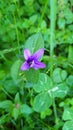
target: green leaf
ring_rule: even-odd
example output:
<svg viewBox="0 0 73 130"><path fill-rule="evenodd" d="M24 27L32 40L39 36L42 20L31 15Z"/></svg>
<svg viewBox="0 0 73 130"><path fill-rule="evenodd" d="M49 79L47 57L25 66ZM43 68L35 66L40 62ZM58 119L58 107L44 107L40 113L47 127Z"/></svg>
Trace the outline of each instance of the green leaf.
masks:
<svg viewBox="0 0 73 130"><path fill-rule="evenodd" d="M67 24L71 24L73 21L73 15L71 9L67 8L64 10L64 11L66 22Z"/></svg>
<svg viewBox="0 0 73 130"><path fill-rule="evenodd" d="M73 85L73 75L71 75L67 78L66 82L71 88Z"/></svg>
<svg viewBox="0 0 73 130"><path fill-rule="evenodd" d="M39 15L35 14L31 16L29 20L30 20L31 24L34 24L36 21L38 17L38 16Z"/></svg>
<svg viewBox="0 0 73 130"><path fill-rule="evenodd" d="M0 102L0 107L1 109L5 109L5 111L10 111L12 109L13 105L11 101L7 100Z"/></svg>
<svg viewBox="0 0 73 130"><path fill-rule="evenodd" d="M34 102L33 107L36 112L41 112L47 110L52 104L52 99L46 91L45 93L41 93L37 95L34 99Z"/></svg>
<svg viewBox="0 0 73 130"><path fill-rule="evenodd" d="M63 82L65 80L67 76L67 72L65 70L61 70L61 78Z"/></svg>
<svg viewBox="0 0 73 130"><path fill-rule="evenodd" d="M62 82L60 74L61 73L61 69L60 68L56 68L53 72L53 80L55 83L59 83Z"/></svg>
<svg viewBox="0 0 73 130"><path fill-rule="evenodd" d="M36 34L35 34L28 38L28 39L25 44L25 48L29 49L31 52L32 53L33 53L39 49L42 48L44 48L44 43L43 38L41 34L42 33L38 33Z"/></svg>
<svg viewBox="0 0 73 130"><path fill-rule="evenodd" d="M19 75L19 73L21 62L22 61L19 60L15 61L11 68L11 76L15 83L16 83Z"/></svg>
<svg viewBox="0 0 73 130"><path fill-rule="evenodd" d="M72 6L73 6L73 0L70 1Z"/></svg>
<svg viewBox="0 0 73 130"><path fill-rule="evenodd" d="M39 79L37 83L38 84L34 84L34 87L33 87L36 92L40 92L49 90L52 86L52 81L48 75L43 73L40 73L39 75Z"/></svg>
<svg viewBox="0 0 73 130"><path fill-rule="evenodd" d="M69 108L65 108L63 115L63 120L72 120L73 118L73 109Z"/></svg>
<svg viewBox="0 0 73 130"><path fill-rule="evenodd" d="M24 3L27 7L29 5L30 7L33 3L33 0L25 0L27 1L23 0Z"/></svg>
<svg viewBox="0 0 73 130"><path fill-rule="evenodd" d="M4 70L0 70L0 80L1 80L5 77L5 73Z"/></svg>
<svg viewBox="0 0 73 130"><path fill-rule="evenodd" d="M0 117L0 125L1 125L9 121L9 119L8 114L6 115L4 115Z"/></svg>
<svg viewBox="0 0 73 130"><path fill-rule="evenodd" d="M62 84L59 84L54 87L53 87L51 91L53 92L54 97L58 97L62 98L66 96L68 91L68 88L66 84L64 83L60 83Z"/></svg>
<svg viewBox="0 0 73 130"><path fill-rule="evenodd" d="M31 114L32 112L31 106L30 108L27 104L23 104L22 106L21 104L20 113L23 114Z"/></svg>
<svg viewBox="0 0 73 130"><path fill-rule="evenodd" d="M24 74L26 78L27 81L31 83L37 83L39 76L39 70L30 69L30 70L24 72Z"/></svg>
<svg viewBox="0 0 73 130"><path fill-rule="evenodd" d="M65 80L67 76L67 72L66 71L59 68L56 68L53 72L53 81L56 83L60 83Z"/></svg>
<svg viewBox="0 0 73 130"><path fill-rule="evenodd" d="M20 113L19 108L14 108L12 112L12 116L13 116L16 121Z"/></svg>
<svg viewBox="0 0 73 130"><path fill-rule="evenodd" d="M73 46L70 45L69 47L68 56L68 60L73 62Z"/></svg>
<svg viewBox="0 0 73 130"><path fill-rule="evenodd" d="M73 130L73 120L71 121L69 121L65 122L62 130Z"/></svg>
<svg viewBox="0 0 73 130"><path fill-rule="evenodd" d="M14 80L9 79L5 81L4 84L4 88L7 92L11 94L15 94L18 90L18 88L17 87L13 81Z"/></svg>
<svg viewBox="0 0 73 130"><path fill-rule="evenodd" d="M20 97L18 92L15 96L14 102L17 104L18 103L20 103Z"/></svg>
<svg viewBox="0 0 73 130"><path fill-rule="evenodd" d="M47 117L45 116L50 116L52 113L52 111L49 107L46 111L42 111L41 114L41 119L45 119Z"/></svg>
<svg viewBox="0 0 73 130"><path fill-rule="evenodd" d="M49 95L52 95L53 92L54 97L58 97L62 98L62 97L66 96L67 92L68 92L68 88L66 84L65 83L61 83L54 86L53 85L52 81L48 75L42 73L40 74L39 75L39 79L37 83L38 84L34 84L33 88L36 92L40 93L41 92L48 92ZM64 75L62 77L64 80L64 76L63 78ZM64 74L64 71L63 72L62 74Z"/></svg>
<svg viewBox="0 0 73 130"><path fill-rule="evenodd" d="M64 28L66 23L64 18L60 19L58 21L59 30L60 29Z"/></svg>

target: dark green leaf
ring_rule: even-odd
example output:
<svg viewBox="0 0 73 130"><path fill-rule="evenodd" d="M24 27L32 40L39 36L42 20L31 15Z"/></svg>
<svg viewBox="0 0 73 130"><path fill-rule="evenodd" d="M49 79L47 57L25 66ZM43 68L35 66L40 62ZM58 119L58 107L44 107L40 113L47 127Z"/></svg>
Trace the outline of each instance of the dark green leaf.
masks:
<svg viewBox="0 0 73 130"><path fill-rule="evenodd" d="M30 69L30 70L24 72L24 74L26 78L27 81L31 83L37 83L39 76L39 70Z"/></svg>

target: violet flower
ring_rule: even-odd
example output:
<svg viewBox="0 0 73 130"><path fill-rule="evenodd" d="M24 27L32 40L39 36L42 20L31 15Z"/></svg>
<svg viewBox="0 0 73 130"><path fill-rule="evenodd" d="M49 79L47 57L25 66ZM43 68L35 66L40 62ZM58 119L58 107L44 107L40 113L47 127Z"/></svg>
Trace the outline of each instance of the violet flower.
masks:
<svg viewBox="0 0 73 130"><path fill-rule="evenodd" d="M31 55L30 51L28 49L24 49L24 55L25 61L21 66L21 70L24 71L22 70L27 70L31 68L37 69L41 68L45 68L47 66L45 64L39 61L39 60L42 56L44 52L44 49L42 49L44 48L40 49L33 54Z"/></svg>

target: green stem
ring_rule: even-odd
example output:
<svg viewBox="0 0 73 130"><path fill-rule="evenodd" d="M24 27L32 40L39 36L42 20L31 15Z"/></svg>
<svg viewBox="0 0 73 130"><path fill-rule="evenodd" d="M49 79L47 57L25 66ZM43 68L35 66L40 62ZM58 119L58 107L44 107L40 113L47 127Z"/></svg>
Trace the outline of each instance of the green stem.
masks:
<svg viewBox="0 0 73 130"><path fill-rule="evenodd" d="M20 50L19 37L18 30L16 22L16 18L14 12L13 13L14 21L16 33L17 38L17 42L19 50L19 54L20 54Z"/></svg>
<svg viewBox="0 0 73 130"><path fill-rule="evenodd" d="M41 23L45 13L48 2L48 0L46 0L45 3L44 7L43 7L41 16L39 21L38 26L39 27Z"/></svg>
<svg viewBox="0 0 73 130"><path fill-rule="evenodd" d="M12 13L12 16L13 14L15 28L17 40L18 47L19 55L20 53L20 47L19 38L19 34L17 26L17 23L14 11ZM17 4L15 0L16 10L17 8ZM8 3L8 6L10 6L10 3Z"/></svg>
<svg viewBox="0 0 73 130"><path fill-rule="evenodd" d="M50 67L51 65L50 70L50 76L52 79L53 69L53 63L54 65L53 60L54 50L55 36L55 29L56 15L56 4L57 6L56 2L58 1L54 0L50 0L50 60L51 58L50 63ZM53 95L53 94L52 92L53 106L54 114L55 118L55 122L57 125L58 120L56 108L55 99Z"/></svg>
<svg viewBox="0 0 73 130"><path fill-rule="evenodd" d="M12 96L9 94L8 93L3 87L2 90L11 100L13 100Z"/></svg>

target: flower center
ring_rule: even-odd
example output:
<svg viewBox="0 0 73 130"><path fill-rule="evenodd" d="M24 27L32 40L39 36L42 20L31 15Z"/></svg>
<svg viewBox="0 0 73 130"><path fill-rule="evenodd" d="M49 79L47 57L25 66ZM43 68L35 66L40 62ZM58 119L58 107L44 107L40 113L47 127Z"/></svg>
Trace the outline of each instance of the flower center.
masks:
<svg viewBox="0 0 73 130"><path fill-rule="evenodd" d="M30 67L33 67L34 63L34 60L29 60L27 61Z"/></svg>

